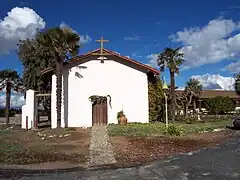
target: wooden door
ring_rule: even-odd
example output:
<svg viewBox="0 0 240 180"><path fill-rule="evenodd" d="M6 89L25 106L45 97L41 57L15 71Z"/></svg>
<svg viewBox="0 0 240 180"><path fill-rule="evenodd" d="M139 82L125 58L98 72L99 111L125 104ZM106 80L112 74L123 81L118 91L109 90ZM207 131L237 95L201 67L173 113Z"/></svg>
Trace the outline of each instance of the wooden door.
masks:
<svg viewBox="0 0 240 180"><path fill-rule="evenodd" d="M107 125L107 99L106 101L102 101L97 103L94 103L92 106L92 123L93 127L95 125Z"/></svg>

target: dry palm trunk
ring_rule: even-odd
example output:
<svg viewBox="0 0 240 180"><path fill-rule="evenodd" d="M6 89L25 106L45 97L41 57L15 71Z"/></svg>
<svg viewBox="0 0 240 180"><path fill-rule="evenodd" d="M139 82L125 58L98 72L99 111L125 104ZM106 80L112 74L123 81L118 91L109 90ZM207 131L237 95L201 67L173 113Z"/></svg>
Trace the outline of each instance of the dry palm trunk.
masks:
<svg viewBox="0 0 240 180"><path fill-rule="evenodd" d="M194 98L193 101L193 114L196 114L196 98Z"/></svg>
<svg viewBox="0 0 240 180"><path fill-rule="evenodd" d="M171 109L172 107L171 111L171 115L172 119L171 119L174 123L175 119L176 103L176 99L175 88L175 80L174 76L175 78L174 72L170 71L171 88Z"/></svg>
<svg viewBox="0 0 240 180"><path fill-rule="evenodd" d="M60 57L59 57L57 62L56 63L56 91L57 107L57 127L61 127L61 114L62 98L62 73L63 63Z"/></svg>
<svg viewBox="0 0 240 180"><path fill-rule="evenodd" d="M7 79L6 86L6 99L5 110L6 124L9 125L9 113L10 105L11 91L11 84Z"/></svg>

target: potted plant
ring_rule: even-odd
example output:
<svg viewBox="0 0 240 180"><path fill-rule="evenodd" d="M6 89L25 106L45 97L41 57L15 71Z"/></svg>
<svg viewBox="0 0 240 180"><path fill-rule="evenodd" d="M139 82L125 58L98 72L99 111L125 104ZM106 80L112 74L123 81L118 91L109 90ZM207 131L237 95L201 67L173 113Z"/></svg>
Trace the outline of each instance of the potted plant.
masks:
<svg viewBox="0 0 240 180"><path fill-rule="evenodd" d="M127 120L126 116L123 111L121 111L117 113L117 117L119 125L120 124L127 124Z"/></svg>

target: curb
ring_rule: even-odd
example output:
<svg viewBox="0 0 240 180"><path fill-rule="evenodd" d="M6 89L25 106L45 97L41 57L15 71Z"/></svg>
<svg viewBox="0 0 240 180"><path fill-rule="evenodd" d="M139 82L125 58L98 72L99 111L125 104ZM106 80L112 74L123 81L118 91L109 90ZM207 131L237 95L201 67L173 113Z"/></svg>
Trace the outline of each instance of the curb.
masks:
<svg viewBox="0 0 240 180"><path fill-rule="evenodd" d="M30 169L13 169L9 168L9 169L6 168L0 169L0 177L8 178L15 177L20 177L24 175L24 176L29 175L39 174L54 173L61 173L68 172L79 171L83 171L86 169L79 167L72 167L74 168L58 169L43 169L39 170L35 169L34 170Z"/></svg>
<svg viewBox="0 0 240 180"><path fill-rule="evenodd" d="M40 174L48 174L59 173L74 172L76 171L84 173L84 172L88 171L107 170L114 170L122 168L124 169L127 168L133 168L133 167L137 168L143 165L147 165L143 163L142 164L126 166L118 166L114 164L107 164L100 166L92 166L87 168L81 167L76 167L61 169L21 169L16 169L6 168L0 169L0 178L10 178L15 177L30 176Z"/></svg>

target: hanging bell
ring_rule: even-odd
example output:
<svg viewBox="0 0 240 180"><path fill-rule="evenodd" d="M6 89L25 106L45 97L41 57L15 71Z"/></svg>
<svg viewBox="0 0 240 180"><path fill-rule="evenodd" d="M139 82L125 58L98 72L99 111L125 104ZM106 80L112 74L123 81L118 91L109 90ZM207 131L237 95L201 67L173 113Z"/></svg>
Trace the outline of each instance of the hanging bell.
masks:
<svg viewBox="0 0 240 180"><path fill-rule="evenodd" d="M168 88L168 86L166 82L164 82L163 87L164 90L167 90Z"/></svg>

